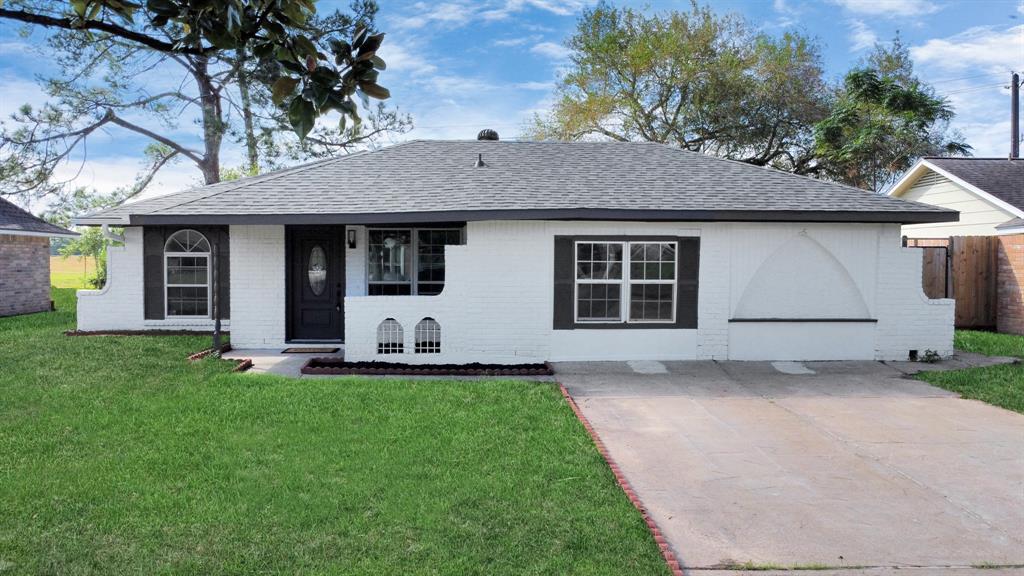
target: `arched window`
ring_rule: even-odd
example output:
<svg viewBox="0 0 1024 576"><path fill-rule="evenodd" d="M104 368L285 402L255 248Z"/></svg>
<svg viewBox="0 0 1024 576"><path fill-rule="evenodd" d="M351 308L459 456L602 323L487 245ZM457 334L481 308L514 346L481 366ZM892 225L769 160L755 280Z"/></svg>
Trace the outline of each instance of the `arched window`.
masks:
<svg viewBox="0 0 1024 576"><path fill-rule="evenodd" d="M393 318L387 318L378 325L377 332L377 354L396 354L404 352L404 335L402 326Z"/></svg>
<svg viewBox="0 0 1024 576"><path fill-rule="evenodd" d="M441 328L438 322L432 318L426 317L421 320L415 327L415 353L420 354L435 354L441 352Z"/></svg>
<svg viewBox="0 0 1024 576"><path fill-rule="evenodd" d="M210 317L210 243L203 234L191 229L184 229L176 232L168 238L164 246L166 315L178 317Z"/></svg>

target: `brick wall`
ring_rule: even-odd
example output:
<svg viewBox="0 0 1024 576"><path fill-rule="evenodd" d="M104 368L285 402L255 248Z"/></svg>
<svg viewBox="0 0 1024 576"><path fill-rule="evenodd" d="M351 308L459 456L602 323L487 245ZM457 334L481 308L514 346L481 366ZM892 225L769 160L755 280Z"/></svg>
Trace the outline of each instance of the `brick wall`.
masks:
<svg viewBox="0 0 1024 576"><path fill-rule="evenodd" d="M999 332L1018 334L1024 334L1024 234L999 236L998 266L997 313L997 328Z"/></svg>
<svg viewBox="0 0 1024 576"><path fill-rule="evenodd" d="M232 280L231 293L232 326L231 343L237 348L263 348L282 347L285 343L286 304L285 293L285 227L281 225L231 225L229 231L231 246L230 272Z"/></svg>
<svg viewBox="0 0 1024 576"><path fill-rule="evenodd" d="M46 237L0 235L0 317L50 310L50 283L49 254L50 240Z"/></svg>

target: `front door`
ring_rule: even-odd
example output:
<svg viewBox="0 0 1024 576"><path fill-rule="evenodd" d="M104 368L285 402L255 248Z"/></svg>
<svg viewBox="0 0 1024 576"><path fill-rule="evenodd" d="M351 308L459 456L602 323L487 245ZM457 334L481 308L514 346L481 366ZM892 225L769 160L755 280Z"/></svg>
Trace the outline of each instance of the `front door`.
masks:
<svg viewBox="0 0 1024 576"><path fill-rule="evenodd" d="M344 227L289 227L288 232L288 297L289 302L288 339L295 341L342 341L344 333L344 264Z"/></svg>

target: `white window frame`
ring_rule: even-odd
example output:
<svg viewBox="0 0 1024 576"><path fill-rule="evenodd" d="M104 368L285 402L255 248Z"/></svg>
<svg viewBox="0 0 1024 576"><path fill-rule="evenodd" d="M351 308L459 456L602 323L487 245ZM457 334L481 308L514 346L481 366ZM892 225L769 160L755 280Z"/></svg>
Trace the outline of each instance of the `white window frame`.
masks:
<svg viewBox="0 0 1024 576"><path fill-rule="evenodd" d="M418 278L419 266L419 247L418 232L423 231L445 231L458 230L460 244L465 244L465 228L428 227L368 227L366 237L366 268L365 272L366 282L366 292L369 296L371 285L410 285L410 296L419 295L419 282ZM370 281L370 267L372 263L370 257L370 233L375 231L391 231L408 232L410 236L410 243L409 248L411 253L410 262L410 282L376 281ZM428 284L436 284L434 281Z"/></svg>
<svg viewBox="0 0 1024 576"><path fill-rule="evenodd" d="M209 239L201 233L192 229L176 230L165 242L163 265L165 319L207 319L211 318L212 308L211 252L168 252L166 248L171 238L181 232L189 231L199 235L210 245ZM175 315L170 313L169 294L169 288L197 288L204 286L207 290L207 315ZM206 284L168 284L168 259L173 257L199 257L206 259Z"/></svg>
<svg viewBox="0 0 1024 576"><path fill-rule="evenodd" d="M576 240L573 245L573 265L572 274L574 279L573 288L573 322L579 324L675 324L678 306L678 279L680 272L678 264L679 242L675 240L633 240L629 241L615 240L587 239L589 240ZM661 280L633 279L631 273L631 247L635 244L672 244L675 248L676 257L673 280ZM578 279L578 248L580 244L595 244L620 245L622 249L622 273L620 279ZM672 319L630 320L631 298L631 289L632 284L643 285L652 284L665 285L672 284ZM579 284L618 284L620 288L620 306L618 319L580 319L578 307Z"/></svg>

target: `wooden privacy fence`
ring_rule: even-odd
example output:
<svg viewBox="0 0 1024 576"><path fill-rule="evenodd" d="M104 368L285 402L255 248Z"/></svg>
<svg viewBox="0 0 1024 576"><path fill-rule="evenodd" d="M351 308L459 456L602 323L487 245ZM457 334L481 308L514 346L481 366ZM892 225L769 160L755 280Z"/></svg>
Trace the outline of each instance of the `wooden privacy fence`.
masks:
<svg viewBox="0 0 1024 576"><path fill-rule="evenodd" d="M997 316L998 258L999 238L991 236L959 236L946 239L905 239L906 246L923 248L922 282L925 294L930 298L956 298L955 322L956 328L995 329Z"/></svg>

